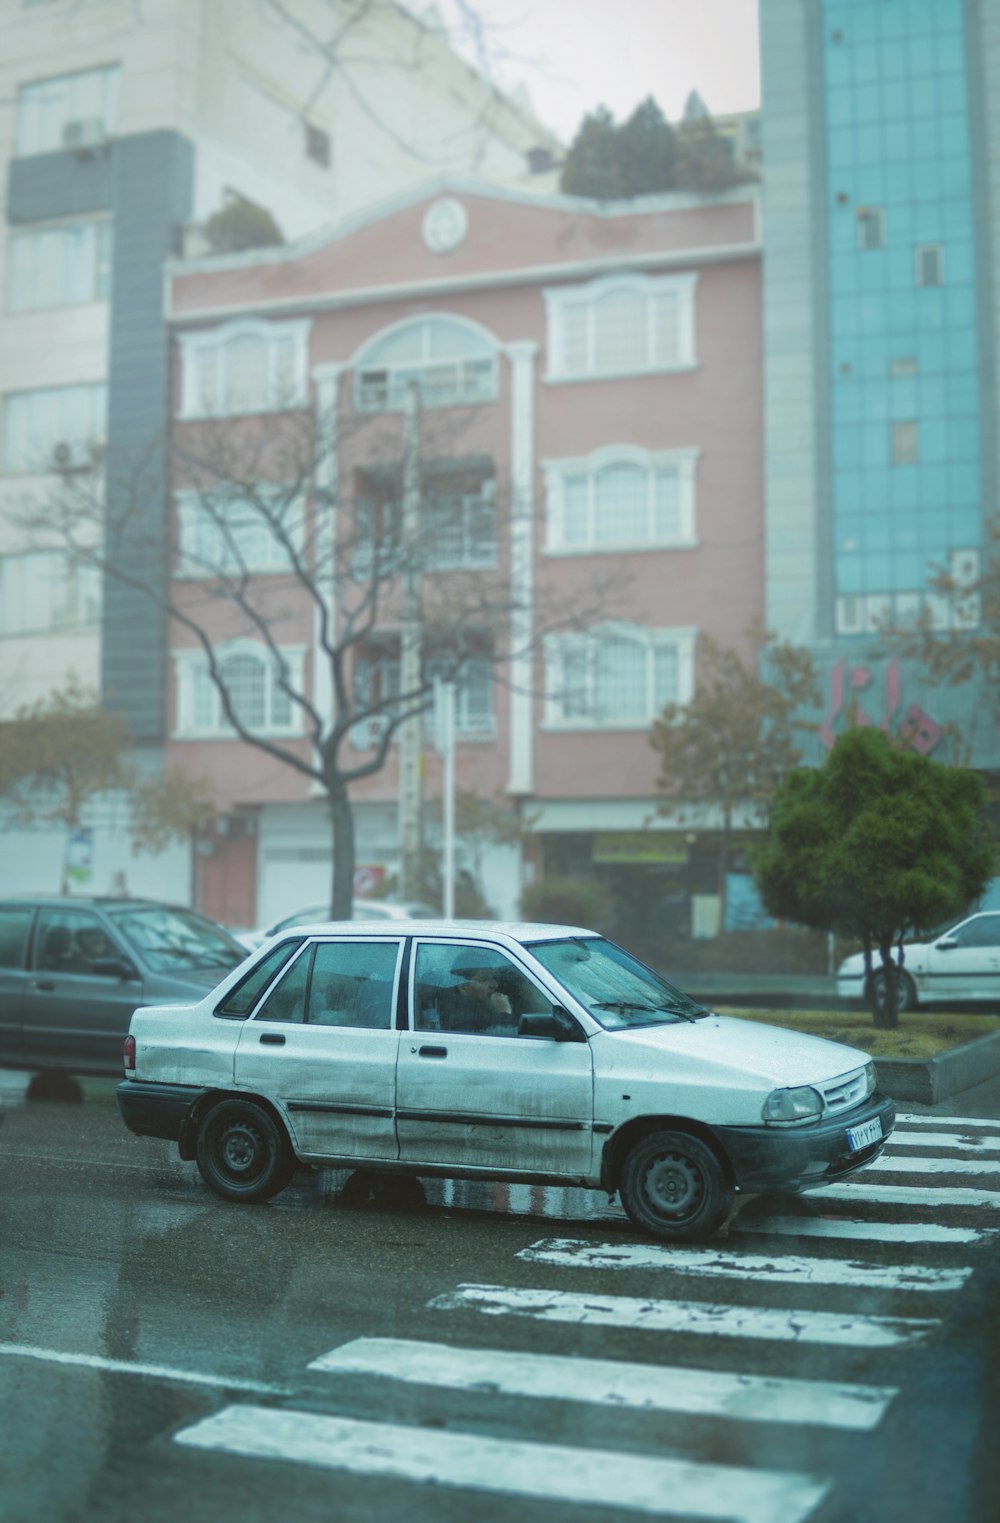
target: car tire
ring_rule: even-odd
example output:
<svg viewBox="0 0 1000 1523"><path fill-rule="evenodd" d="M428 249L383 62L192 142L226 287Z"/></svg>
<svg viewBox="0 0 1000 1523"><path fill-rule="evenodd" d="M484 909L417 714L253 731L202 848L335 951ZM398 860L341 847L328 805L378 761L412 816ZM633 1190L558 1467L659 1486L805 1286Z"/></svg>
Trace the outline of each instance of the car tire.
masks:
<svg viewBox="0 0 1000 1523"><path fill-rule="evenodd" d="M698 1240L712 1235L732 1209L734 1193L713 1150L699 1138L682 1131L660 1131L645 1135L632 1146L625 1159L619 1183L620 1199L633 1223L657 1238L678 1241Z"/></svg>
<svg viewBox="0 0 1000 1523"><path fill-rule="evenodd" d="M295 1169L295 1159L285 1130L264 1107L252 1101L234 1098L218 1102L204 1116L198 1130L196 1150L197 1165L206 1185L225 1199L245 1203L262 1202L274 1196L288 1184Z"/></svg>
<svg viewBox="0 0 1000 1523"><path fill-rule="evenodd" d="M903 1013L914 1010L918 1004L916 989L912 979L905 971L898 971L897 976L898 993L897 1002L897 1013ZM872 985L879 1010L884 1005L886 982L885 970L880 969L872 973Z"/></svg>

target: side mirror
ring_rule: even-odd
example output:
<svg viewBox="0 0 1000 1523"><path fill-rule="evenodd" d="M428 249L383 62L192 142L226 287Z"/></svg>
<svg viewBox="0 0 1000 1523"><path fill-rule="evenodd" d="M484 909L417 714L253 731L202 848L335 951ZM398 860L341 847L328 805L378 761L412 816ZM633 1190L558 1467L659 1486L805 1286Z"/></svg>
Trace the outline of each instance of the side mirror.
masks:
<svg viewBox="0 0 1000 1523"><path fill-rule="evenodd" d="M956 938L951 935L946 935L938 940L935 944L936 949L945 951L955 949L959 944Z"/></svg>
<svg viewBox="0 0 1000 1523"><path fill-rule="evenodd" d="M541 1038L562 1042L581 1040L581 1033L573 1018L560 1006L555 1006L551 1013L528 1013L521 1016L518 1025L518 1036Z"/></svg>
<svg viewBox="0 0 1000 1523"><path fill-rule="evenodd" d="M95 975L123 979L133 979L139 976L137 970L131 962L121 957L109 956L93 960L92 969Z"/></svg>

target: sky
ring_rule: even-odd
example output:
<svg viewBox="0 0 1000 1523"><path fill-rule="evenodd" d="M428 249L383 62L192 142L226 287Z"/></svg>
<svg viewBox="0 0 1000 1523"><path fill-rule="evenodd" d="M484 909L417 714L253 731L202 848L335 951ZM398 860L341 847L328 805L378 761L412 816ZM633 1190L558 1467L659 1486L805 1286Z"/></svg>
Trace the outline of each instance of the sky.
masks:
<svg viewBox="0 0 1000 1523"><path fill-rule="evenodd" d="M568 143L574 136L585 113L604 103L620 123L650 94L672 121L677 119L691 90L696 88L713 114L752 109L760 103L756 0L437 0L437 8L448 26L460 25L463 12L473 11L485 23L488 66L496 83L508 89L520 81L528 87L536 114ZM411 0L416 11L424 9L419 0Z"/></svg>

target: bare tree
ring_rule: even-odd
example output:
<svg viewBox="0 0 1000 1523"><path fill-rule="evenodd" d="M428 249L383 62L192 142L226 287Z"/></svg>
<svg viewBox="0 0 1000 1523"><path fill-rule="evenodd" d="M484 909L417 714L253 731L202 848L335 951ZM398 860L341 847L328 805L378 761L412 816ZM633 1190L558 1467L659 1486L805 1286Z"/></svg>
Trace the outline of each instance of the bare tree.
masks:
<svg viewBox="0 0 1000 1523"><path fill-rule="evenodd" d="M537 586L531 604L530 634L521 637L527 603L509 564L510 525L522 511L486 456L460 453L468 418L449 410L420 439L415 406L407 424L399 414L362 418L334 439L332 426L305 410L257 419L214 419L181 429L169 447L157 440L127 468L108 460L109 483L70 473L29 518L34 542L57 543L75 558L134 590L167 617L196 660L197 703L209 705L232 734L296 773L324 795L330 810L333 918L350 918L355 857L352 787L382 770L400 733L430 708L436 679L462 683L476 663L486 663L497 686L507 684L511 660L531 654L554 629L587 627L606 607L616 584L603 574L563 599ZM145 514L149 482L167 457L177 507L167 544ZM252 641L267 674L266 698L248 682L247 655L231 648L235 640ZM407 641L418 644L418 660L406 662Z"/></svg>

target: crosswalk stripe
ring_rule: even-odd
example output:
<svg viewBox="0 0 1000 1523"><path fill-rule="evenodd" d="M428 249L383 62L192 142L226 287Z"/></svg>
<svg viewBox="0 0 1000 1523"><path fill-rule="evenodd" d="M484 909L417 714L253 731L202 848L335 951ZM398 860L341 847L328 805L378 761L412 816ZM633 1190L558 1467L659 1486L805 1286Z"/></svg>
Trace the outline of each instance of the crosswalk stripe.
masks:
<svg viewBox="0 0 1000 1523"><path fill-rule="evenodd" d="M520 1251L517 1256L524 1260L576 1268L621 1269L658 1269L693 1277L727 1278L799 1286L842 1286L886 1290L947 1291L959 1290L972 1273L971 1267L931 1267L919 1265L877 1265L848 1260L789 1255L773 1256L735 1252L724 1245L717 1248L672 1247L653 1243L595 1243L570 1239L542 1240Z"/></svg>
<svg viewBox="0 0 1000 1523"><path fill-rule="evenodd" d="M857 1347L889 1347L921 1340L940 1325L937 1319L861 1316L815 1311L561 1292L555 1290L464 1284L429 1301L431 1308L446 1310L477 1310L489 1315L517 1315L545 1321L769 1340L802 1344L826 1344Z"/></svg>
<svg viewBox="0 0 1000 1523"><path fill-rule="evenodd" d="M996 1229L952 1227L931 1223L908 1222L894 1223L845 1217L771 1216L766 1217L738 1216L730 1220L728 1232L800 1236L814 1238L914 1244L964 1244L981 1241L996 1235Z"/></svg>
<svg viewBox="0 0 1000 1523"><path fill-rule="evenodd" d="M996 1132L1000 1131L1000 1124L995 1119L984 1117L941 1116L937 1114L905 1113L896 1113L896 1127L923 1126L943 1126L947 1128L973 1128L988 1129Z"/></svg>
<svg viewBox="0 0 1000 1523"><path fill-rule="evenodd" d="M887 1149L887 1153L892 1153L897 1145L909 1148L938 1148L991 1154L1000 1150L1000 1135L993 1137L972 1137L954 1132L893 1132L892 1141Z"/></svg>
<svg viewBox="0 0 1000 1523"><path fill-rule="evenodd" d="M617 1452L483 1437L245 1404L227 1407L175 1435L179 1444L252 1457L305 1463L359 1475L384 1477L658 1515L687 1517L729 1523L805 1523L830 1489L829 1482L805 1475L648 1457Z"/></svg>
<svg viewBox="0 0 1000 1523"><path fill-rule="evenodd" d="M924 1158L903 1156L891 1153L872 1160L865 1166L867 1172L938 1173L969 1174L1000 1174L1000 1157L994 1160L959 1158Z"/></svg>
<svg viewBox="0 0 1000 1523"><path fill-rule="evenodd" d="M866 1430L876 1427L898 1390L886 1387L874 1387L552 1355L541 1355L395 1339L359 1338L312 1361L308 1369L326 1373L383 1376L410 1383L470 1391L484 1391L535 1398L578 1401L627 1408L744 1420Z"/></svg>
<svg viewBox="0 0 1000 1523"><path fill-rule="evenodd" d="M837 1200L934 1208L942 1206L970 1207L1000 1210L1000 1191L986 1190L958 1186L951 1188L879 1184L873 1185L859 1181L846 1184L836 1184L808 1191L803 1198L807 1200Z"/></svg>

